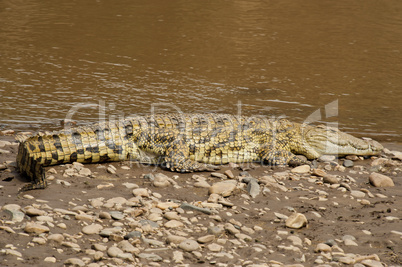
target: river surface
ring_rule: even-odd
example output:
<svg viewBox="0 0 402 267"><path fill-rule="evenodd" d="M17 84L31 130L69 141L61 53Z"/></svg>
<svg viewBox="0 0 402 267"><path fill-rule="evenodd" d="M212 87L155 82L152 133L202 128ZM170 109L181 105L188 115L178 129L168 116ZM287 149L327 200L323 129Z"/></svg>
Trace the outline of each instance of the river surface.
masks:
<svg viewBox="0 0 402 267"><path fill-rule="evenodd" d="M154 112L212 112L276 117L285 116L296 122L332 123L347 132L389 142L402 143L402 1L296 0L267 1L153 0L147 1L127 0L1 0L0 8L0 130L11 129L26 131L61 128L60 120L67 118L81 123L98 121L99 117L109 119Z"/></svg>

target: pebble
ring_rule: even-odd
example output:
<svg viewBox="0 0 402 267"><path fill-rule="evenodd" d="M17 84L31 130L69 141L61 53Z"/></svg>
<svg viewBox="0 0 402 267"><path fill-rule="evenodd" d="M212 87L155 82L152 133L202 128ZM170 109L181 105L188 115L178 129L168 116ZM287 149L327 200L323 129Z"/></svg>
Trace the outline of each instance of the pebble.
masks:
<svg viewBox="0 0 402 267"><path fill-rule="evenodd" d="M68 265L77 266L85 266L86 264L81 259L75 258L71 258L67 259L64 263L64 265L70 266Z"/></svg>
<svg viewBox="0 0 402 267"><path fill-rule="evenodd" d="M355 262L354 258L349 256L344 256L346 257L341 257L339 258L339 262L346 264L350 264L349 265L356 263Z"/></svg>
<svg viewBox="0 0 402 267"><path fill-rule="evenodd" d="M0 154L9 154L10 152L10 151L2 149L0 149Z"/></svg>
<svg viewBox="0 0 402 267"><path fill-rule="evenodd" d="M148 219L155 222L158 221L160 221L164 218L158 213L152 213L148 215Z"/></svg>
<svg viewBox="0 0 402 267"><path fill-rule="evenodd" d="M202 243L202 244L211 242L215 240L215 235L211 234L212 235L208 235L200 237L197 240L197 242Z"/></svg>
<svg viewBox="0 0 402 267"><path fill-rule="evenodd" d="M385 164L388 160L389 159L383 158L378 158L374 160L373 160L370 165L374 167L375 166L380 166Z"/></svg>
<svg viewBox="0 0 402 267"><path fill-rule="evenodd" d="M165 244L163 242L156 240L150 239L143 237L141 238L144 243L155 247L161 247Z"/></svg>
<svg viewBox="0 0 402 267"><path fill-rule="evenodd" d="M289 218L289 216L276 212L274 212L274 215L278 218L282 220L285 220Z"/></svg>
<svg viewBox="0 0 402 267"><path fill-rule="evenodd" d="M321 252L331 252L332 250L330 246L326 244L322 243L319 243L314 250L314 252L318 253Z"/></svg>
<svg viewBox="0 0 402 267"><path fill-rule="evenodd" d="M168 235L166 239L166 243L170 244L171 243L175 244L179 244L187 239L186 238L186 237L174 235Z"/></svg>
<svg viewBox="0 0 402 267"><path fill-rule="evenodd" d="M119 228L105 228L101 230L100 229L99 235L103 237L109 237L113 234L115 234L121 231L120 230Z"/></svg>
<svg viewBox="0 0 402 267"><path fill-rule="evenodd" d="M153 185L156 187L164 188L165 187L171 186L171 184L169 180L169 177L161 173L158 173L154 176Z"/></svg>
<svg viewBox="0 0 402 267"><path fill-rule="evenodd" d="M226 197L230 196L236 187L236 182L232 180L228 180L228 181L219 182L212 185L209 189L209 194L218 194L224 196L222 197Z"/></svg>
<svg viewBox="0 0 402 267"><path fill-rule="evenodd" d="M7 145L11 145L11 143L7 141L4 141L0 140L0 148L1 148Z"/></svg>
<svg viewBox="0 0 402 267"><path fill-rule="evenodd" d="M294 246L298 246L301 247L303 246L302 243L301 237L300 239L298 236L292 235L290 236L288 236L287 239L291 241Z"/></svg>
<svg viewBox="0 0 402 267"><path fill-rule="evenodd" d="M238 233L234 235L236 236L235 237L241 240L243 240L247 242L249 242L253 241L253 238L248 235L242 233Z"/></svg>
<svg viewBox="0 0 402 267"><path fill-rule="evenodd" d="M0 230L3 230L9 233L15 233L15 232L11 227L7 226L1 226L0 224Z"/></svg>
<svg viewBox="0 0 402 267"><path fill-rule="evenodd" d="M84 214L77 214L75 217L76 220L84 221L88 221L90 222L94 221L94 217L90 215Z"/></svg>
<svg viewBox="0 0 402 267"><path fill-rule="evenodd" d="M212 235L217 236L221 235L225 230L222 226L210 226L212 227L208 227L207 232Z"/></svg>
<svg viewBox="0 0 402 267"><path fill-rule="evenodd" d="M110 219L112 218L110 213L109 212L105 212L103 211L99 213L99 218L102 219Z"/></svg>
<svg viewBox="0 0 402 267"><path fill-rule="evenodd" d="M59 208L56 208L52 210L57 213L59 213L65 215L67 215L76 216L77 214L78 213L67 210Z"/></svg>
<svg viewBox="0 0 402 267"><path fill-rule="evenodd" d="M40 224L34 223L28 222L30 223L27 223L24 229L25 232L30 233L39 234L48 232L51 230L48 227Z"/></svg>
<svg viewBox="0 0 402 267"><path fill-rule="evenodd" d="M227 170L223 173L230 179L234 179L235 177L232 171L231 170Z"/></svg>
<svg viewBox="0 0 402 267"><path fill-rule="evenodd" d="M107 169L107 172L111 174L116 174L116 168L114 166L110 165Z"/></svg>
<svg viewBox="0 0 402 267"><path fill-rule="evenodd" d="M203 188L210 188L211 185L205 180L200 180L194 183L194 187Z"/></svg>
<svg viewBox="0 0 402 267"><path fill-rule="evenodd" d="M343 161L343 165L344 167L349 168L354 166L354 162L351 160L347 159Z"/></svg>
<svg viewBox="0 0 402 267"><path fill-rule="evenodd" d="M64 241L64 236L61 234L52 234L48 236L47 239L53 241L58 242L56 243L60 243Z"/></svg>
<svg viewBox="0 0 402 267"><path fill-rule="evenodd" d="M350 239L346 239L345 241L344 239L344 245L347 246L358 246L358 244L354 241Z"/></svg>
<svg viewBox="0 0 402 267"><path fill-rule="evenodd" d="M216 172L212 172L211 175L212 177L216 177L222 179L227 179L227 175L220 173Z"/></svg>
<svg viewBox="0 0 402 267"><path fill-rule="evenodd" d="M139 258L146 259L146 260L156 262L163 261L163 258L156 254L152 253L140 253L138 256Z"/></svg>
<svg viewBox="0 0 402 267"><path fill-rule="evenodd" d="M240 229L239 231L238 229L234 227L234 225L230 223L226 223L224 226L224 229L229 233L233 235L235 235L239 233L240 233Z"/></svg>
<svg viewBox="0 0 402 267"><path fill-rule="evenodd" d="M114 184L110 183L103 183L96 186L97 189L104 189L113 188L114 186Z"/></svg>
<svg viewBox="0 0 402 267"><path fill-rule="evenodd" d="M170 209L174 209L179 207L179 204L178 204L174 202L159 202L157 205L158 208L162 210Z"/></svg>
<svg viewBox="0 0 402 267"><path fill-rule="evenodd" d="M3 206L2 209L3 210L11 216L11 220L14 222L22 222L24 219L25 215L21 210L21 206L20 206L16 204L7 204Z"/></svg>
<svg viewBox="0 0 402 267"><path fill-rule="evenodd" d="M296 167L291 170L292 173L302 174L310 172L311 168L310 165L303 165Z"/></svg>
<svg viewBox="0 0 402 267"><path fill-rule="evenodd" d="M131 231L131 232L125 235L124 238L125 239L131 239L129 238L137 239L141 238L142 234L140 231Z"/></svg>
<svg viewBox="0 0 402 267"><path fill-rule="evenodd" d="M4 249L0 251L1 252L7 255L12 255L18 257L22 257L22 254L18 251L11 249Z"/></svg>
<svg viewBox="0 0 402 267"><path fill-rule="evenodd" d="M394 185L394 184L393 180L389 177L385 175L377 173L373 172L375 173L370 174L369 179L369 181L373 186L378 187L393 187Z"/></svg>
<svg viewBox="0 0 402 267"><path fill-rule="evenodd" d="M46 222L53 222L53 217L49 216L37 216L36 219L37 221Z"/></svg>
<svg viewBox="0 0 402 267"><path fill-rule="evenodd" d="M84 226L81 231L85 234L89 235L94 234L99 234L100 232L103 228L103 226L99 224L90 224L92 225Z"/></svg>
<svg viewBox="0 0 402 267"><path fill-rule="evenodd" d="M393 159L397 159L401 161L402 161L402 152L398 151L391 151L391 152L393 155Z"/></svg>
<svg viewBox="0 0 402 267"><path fill-rule="evenodd" d="M104 255L104 253L100 251L96 251L93 255L94 262L95 261L99 261L103 259ZM87 265L89 267L90 267L91 264L95 264L97 263L92 263ZM100 266L98 265L96 265L96 267ZM94 265L93 267L95 267Z"/></svg>
<svg viewBox="0 0 402 267"><path fill-rule="evenodd" d="M190 239L186 239L180 243L179 246L182 250L189 252L197 250L199 248L199 244L195 241Z"/></svg>
<svg viewBox="0 0 402 267"><path fill-rule="evenodd" d="M82 168L79 172L79 175L86 177L88 177L92 175L92 173L90 169L86 168Z"/></svg>
<svg viewBox="0 0 402 267"><path fill-rule="evenodd" d="M26 209L25 210L25 214L29 216L42 216L47 214L47 212L46 211L31 207Z"/></svg>
<svg viewBox="0 0 402 267"><path fill-rule="evenodd" d="M93 243L92 248L98 251L102 251L103 252L107 250L107 246L106 246L102 244L94 244Z"/></svg>
<svg viewBox="0 0 402 267"><path fill-rule="evenodd" d="M320 156L318 160L324 162L331 162L335 160L336 158L335 156L331 155L323 155L321 156Z"/></svg>
<svg viewBox="0 0 402 267"><path fill-rule="evenodd" d="M79 250L80 248L80 247L77 243L71 242L62 242L61 245L66 247L75 249Z"/></svg>
<svg viewBox="0 0 402 267"><path fill-rule="evenodd" d="M116 257L120 254L123 254L123 251L119 248L114 246L110 246L112 247L109 247L107 251L107 255L110 257Z"/></svg>
<svg viewBox="0 0 402 267"><path fill-rule="evenodd" d="M214 243L207 245L207 247L210 251L215 252L219 252L224 248L221 245Z"/></svg>
<svg viewBox="0 0 402 267"><path fill-rule="evenodd" d="M110 217L116 220L120 220L124 219L125 215L125 214L119 211L111 211L108 213L112 216Z"/></svg>
<svg viewBox="0 0 402 267"><path fill-rule="evenodd" d="M178 264L180 263L181 265L184 261L184 259L183 252L179 251L175 250L177 251L173 251L173 256L172 258L175 263Z"/></svg>
<svg viewBox="0 0 402 267"><path fill-rule="evenodd" d="M325 183L332 184L330 185L334 184L338 184L339 182L338 178L335 177L337 176L331 175L327 175L323 177L323 182Z"/></svg>
<svg viewBox="0 0 402 267"><path fill-rule="evenodd" d="M47 243L46 239L45 239L41 237L34 237L32 240L33 243L36 243L40 245L43 245Z"/></svg>
<svg viewBox="0 0 402 267"><path fill-rule="evenodd" d="M327 176L327 174L324 170L320 169L313 169L312 174L316 176L323 177Z"/></svg>
<svg viewBox="0 0 402 267"><path fill-rule="evenodd" d="M351 190L350 193L353 197L358 198L364 198L366 194L364 192L356 190Z"/></svg>
<svg viewBox="0 0 402 267"><path fill-rule="evenodd" d="M6 130L4 130L0 132L2 135L12 135L16 132L14 130L8 129Z"/></svg>
<svg viewBox="0 0 402 267"><path fill-rule="evenodd" d="M129 241L125 240L124 240L120 242L119 241L118 246L122 251L130 253L138 253L139 251L139 249L133 246Z"/></svg>
<svg viewBox="0 0 402 267"><path fill-rule="evenodd" d="M375 260L367 259L362 261L361 260L361 264L362 264L367 267L384 267L384 265L380 262Z"/></svg>
<svg viewBox="0 0 402 267"><path fill-rule="evenodd" d="M44 260L45 262L56 263L57 259L54 257L46 257Z"/></svg>
<svg viewBox="0 0 402 267"><path fill-rule="evenodd" d="M176 220L171 220L167 222L163 225L167 228L177 228L182 227L185 225L181 222Z"/></svg>
<svg viewBox="0 0 402 267"><path fill-rule="evenodd" d="M139 197L149 197L149 194L147 189L143 188L136 188L135 190L134 188L132 192L134 196Z"/></svg>
<svg viewBox="0 0 402 267"><path fill-rule="evenodd" d="M304 214L298 213L294 213L287 219L286 220L286 226L290 228L298 229L303 227L307 225L307 219Z"/></svg>
<svg viewBox="0 0 402 267"><path fill-rule="evenodd" d="M130 183L127 182L122 184L123 185L128 189L134 189L140 187L138 185L134 183Z"/></svg>
<svg viewBox="0 0 402 267"><path fill-rule="evenodd" d="M159 228L159 224L149 220L140 220L140 224L143 226L147 226L148 224L151 228L155 229Z"/></svg>
<svg viewBox="0 0 402 267"><path fill-rule="evenodd" d="M355 161L359 160L359 157L356 155L347 155L345 158L348 160Z"/></svg>
<svg viewBox="0 0 402 267"><path fill-rule="evenodd" d="M173 211L167 211L169 212L164 212L166 213L162 216L168 220L180 220L181 218L180 216L177 212Z"/></svg>
<svg viewBox="0 0 402 267"><path fill-rule="evenodd" d="M259 195L260 189L260 187L257 181L253 180L252 180L248 183L247 188L247 190L251 197L254 198Z"/></svg>

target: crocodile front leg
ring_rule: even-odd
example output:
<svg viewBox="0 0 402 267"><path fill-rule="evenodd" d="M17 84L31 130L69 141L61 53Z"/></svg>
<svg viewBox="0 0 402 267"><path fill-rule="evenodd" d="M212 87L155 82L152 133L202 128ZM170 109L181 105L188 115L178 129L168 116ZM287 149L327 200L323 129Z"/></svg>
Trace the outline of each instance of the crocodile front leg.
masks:
<svg viewBox="0 0 402 267"><path fill-rule="evenodd" d="M158 163L172 171L183 172L206 171L211 171L219 169L219 167L214 165L196 162L189 158L189 146L185 139L176 131L169 129L154 129L143 130L135 141L138 152L134 156L135 159L141 159L140 154L152 153L158 155L157 159Z"/></svg>
<svg viewBox="0 0 402 267"><path fill-rule="evenodd" d="M300 166L298 165L308 164L308 162L298 157L294 154L289 151L283 150L269 149L271 148L266 147L260 151L260 157L264 163L269 165L272 166L287 166L285 165L294 166Z"/></svg>

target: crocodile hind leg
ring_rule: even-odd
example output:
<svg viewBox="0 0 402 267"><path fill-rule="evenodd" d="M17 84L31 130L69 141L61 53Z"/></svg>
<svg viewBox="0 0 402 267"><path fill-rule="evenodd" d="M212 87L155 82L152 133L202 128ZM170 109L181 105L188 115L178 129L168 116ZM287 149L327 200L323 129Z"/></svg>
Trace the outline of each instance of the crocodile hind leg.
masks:
<svg viewBox="0 0 402 267"><path fill-rule="evenodd" d="M297 166L305 164L308 164L308 162L298 157L294 154L289 151L283 150L279 150L263 149L260 153L260 157L264 163L269 165L272 166L284 166L288 165L293 166Z"/></svg>
<svg viewBox="0 0 402 267"><path fill-rule="evenodd" d="M166 167L172 171L184 172L205 171L212 171L217 170L221 167L215 165L196 162L188 158L189 154L189 148L185 141L180 139L175 141L173 145L167 148L165 157L163 159L163 163Z"/></svg>

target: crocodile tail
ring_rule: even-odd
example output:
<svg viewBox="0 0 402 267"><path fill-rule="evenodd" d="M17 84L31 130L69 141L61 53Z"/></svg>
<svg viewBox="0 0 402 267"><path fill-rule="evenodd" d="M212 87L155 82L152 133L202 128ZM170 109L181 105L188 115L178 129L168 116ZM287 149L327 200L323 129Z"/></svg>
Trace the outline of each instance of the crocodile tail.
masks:
<svg viewBox="0 0 402 267"><path fill-rule="evenodd" d="M31 183L24 186L20 191L25 191L35 189L41 189L46 188L47 182L45 178L45 174L43 168L42 163L40 158L38 158L36 153L32 153L29 142L25 141L19 145L19 149L17 157L17 167L21 173L26 175L31 178Z"/></svg>
<svg viewBox="0 0 402 267"><path fill-rule="evenodd" d="M43 167L53 165L76 162L85 163L93 163L109 161L121 161L127 159L128 155L127 149L129 141L127 137L127 129L124 125L117 122L111 122L107 123L95 124L91 126L79 127L52 133L37 135L28 138L20 143L17 159L18 168L21 172L31 178L32 184L27 186L26 190L46 187L46 182Z"/></svg>

